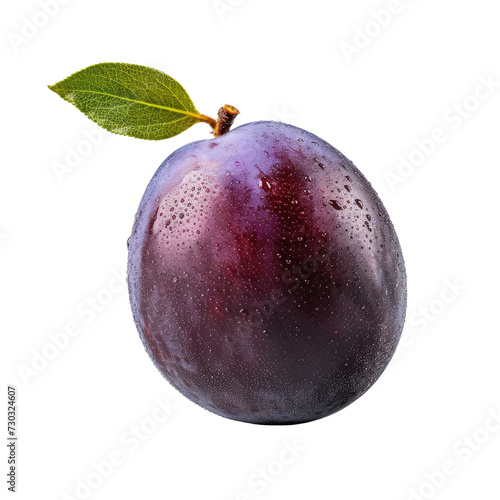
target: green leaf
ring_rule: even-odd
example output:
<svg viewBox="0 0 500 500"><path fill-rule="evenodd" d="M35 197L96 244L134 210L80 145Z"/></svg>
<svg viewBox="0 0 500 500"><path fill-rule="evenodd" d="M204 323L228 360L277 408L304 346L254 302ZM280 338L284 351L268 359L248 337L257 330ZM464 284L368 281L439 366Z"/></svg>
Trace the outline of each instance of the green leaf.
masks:
<svg viewBox="0 0 500 500"><path fill-rule="evenodd" d="M198 122L207 122L214 128L215 120L199 113L189 96L181 85L163 72L143 66L120 63L103 63L93 65L74 74L49 88L76 107L103 128L114 133L143 139L156 140L165 139L179 134Z"/></svg>

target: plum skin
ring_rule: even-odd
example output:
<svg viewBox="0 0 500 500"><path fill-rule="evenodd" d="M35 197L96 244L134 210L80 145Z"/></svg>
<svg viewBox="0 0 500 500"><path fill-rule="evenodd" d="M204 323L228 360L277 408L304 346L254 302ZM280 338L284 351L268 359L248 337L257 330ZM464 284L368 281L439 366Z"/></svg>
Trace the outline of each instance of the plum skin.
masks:
<svg viewBox="0 0 500 500"><path fill-rule="evenodd" d="M238 127L220 137L190 143L171 154L156 171L140 203L129 242L128 281L132 311L142 341L153 362L168 381L190 400L223 417L258 424L294 424L320 419L342 409L359 397L378 379L394 353L403 327L406 308L406 273L398 238L383 204L367 180L347 158L319 137L296 127L276 122L255 122Z"/></svg>

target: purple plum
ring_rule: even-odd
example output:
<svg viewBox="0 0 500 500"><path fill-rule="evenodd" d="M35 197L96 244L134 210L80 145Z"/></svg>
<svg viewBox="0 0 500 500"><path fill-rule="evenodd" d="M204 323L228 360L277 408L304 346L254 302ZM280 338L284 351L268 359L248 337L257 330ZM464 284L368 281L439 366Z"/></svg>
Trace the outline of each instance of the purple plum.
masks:
<svg viewBox="0 0 500 500"><path fill-rule="evenodd" d="M128 282L134 319L147 352L164 377L188 399L219 415L241 421L262 424L295 424L319 419L346 407L371 387L387 366L395 350L402 331L406 308L406 273L400 245L389 216L374 189L356 167L337 150L313 134L287 124L262 121L241 126L221 136L188 144L171 154L155 173L140 204L129 243Z"/></svg>

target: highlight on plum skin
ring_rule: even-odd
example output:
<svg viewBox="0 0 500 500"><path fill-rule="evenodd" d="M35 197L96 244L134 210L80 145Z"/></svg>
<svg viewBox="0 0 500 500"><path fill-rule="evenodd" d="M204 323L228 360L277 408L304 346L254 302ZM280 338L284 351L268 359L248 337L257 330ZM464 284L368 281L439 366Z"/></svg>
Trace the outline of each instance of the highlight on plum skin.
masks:
<svg viewBox="0 0 500 500"><path fill-rule="evenodd" d="M406 307L406 274L399 241L385 208L368 181L350 161L323 140L299 128L276 122L256 122L238 127L222 136L189 144L170 155L155 173L140 203L129 244L128 281L134 319L147 352L164 377L190 400L223 417L258 424L294 424L323 418L349 405L374 384L390 361L402 332Z"/></svg>

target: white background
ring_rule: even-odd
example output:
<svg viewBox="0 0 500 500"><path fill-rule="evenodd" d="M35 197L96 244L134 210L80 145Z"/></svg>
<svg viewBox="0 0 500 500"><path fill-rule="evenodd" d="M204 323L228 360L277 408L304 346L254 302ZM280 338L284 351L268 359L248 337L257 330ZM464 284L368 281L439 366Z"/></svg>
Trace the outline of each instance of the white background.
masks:
<svg viewBox="0 0 500 500"><path fill-rule="evenodd" d="M235 500L254 499L362 499L391 500L500 498L500 381L498 309L498 189L500 162L500 39L498 2L491 0L400 0L323 1L269 0L176 1L68 0L45 16L38 0L2 2L2 70L0 217L0 289L4 406L7 383L17 385L19 417L18 499L119 498ZM97 61L138 63L163 70L184 85L200 112L213 115L226 102L241 109L236 125L263 119L284 120L321 136L355 162L376 188L391 215L402 244L409 277L408 317L400 350L374 388L347 409L322 420L297 426L256 426L222 419L192 404L171 388L148 359L133 323L124 286L118 279L126 264L126 243L140 198L152 174L167 155L187 142L209 137L209 128L203 123L168 141L148 142L105 133L46 87ZM61 176L60 168L75 149L86 153ZM88 312L92 298L106 302L93 316ZM122 458L111 471L101 464L111 456ZM169 399L173 409L168 419L158 402ZM439 145L429 143L436 128L445 136ZM427 144L427 156L417 153L416 140ZM79 328L71 338L61 332L73 325ZM401 171L402 158L411 159L414 165ZM373 15L392 7L391 17ZM492 82L490 91L481 86L481 79ZM131 436L139 428L143 442ZM0 458L6 464L6 447Z"/></svg>

